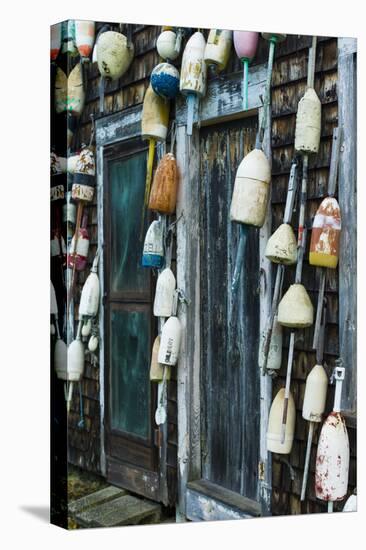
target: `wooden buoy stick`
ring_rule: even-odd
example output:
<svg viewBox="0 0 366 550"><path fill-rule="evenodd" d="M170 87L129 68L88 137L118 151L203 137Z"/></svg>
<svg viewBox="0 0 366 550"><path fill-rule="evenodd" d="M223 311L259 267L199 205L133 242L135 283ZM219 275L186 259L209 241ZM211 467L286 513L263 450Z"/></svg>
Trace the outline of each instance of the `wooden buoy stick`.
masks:
<svg viewBox="0 0 366 550"><path fill-rule="evenodd" d="M259 138L260 144L262 144L267 123L268 113L268 109L270 102L270 96L273 65L275 49L276 42L276 38L272 37L270 41L269 47L269 51L267 71L264 98L263 105L264 103L264 111L262 119L258 136Z"/></svg>
<svg viewBox="0 0 366 550"><path fill-rule="evenodd" d="M238 288L242 267L246 246L248 234L249 229L247 225L243 224L240 224L240 234L238 248L237 252L231 289L234 296Z"/></svg>
<svg viewBox="0 0 366 550"><path fill-rule="evenodd" d="M315 68L316 51L317 41L317 37L313 35L312 40L312 45L310 49L309 50L308 71L307 80L307 87L310 88L314 88Z"/></svg>
<svg viewBox="0 0 366 550"><path fill-rule="evenodd" d="M194 109L196 100L196 95L190 92L187 96L187 135L191 136L192 135L193 127Z"/></svg>
<svg viewBox="0 0 366 550"><path fill-rule="evenodd" d="M248 88L249 68L249 60L244 58L243 63L244 64L243 71L243 110L247 110L248 108Z"/></svg>
<svg viewBox="0 0 366 550"><path fill-rule="evenodd" d="M67 318L69 315L69 310L71 301L72 301L75 282L76 260L77 246L79 233L80 231L82 215L84 206L84 202L80 201L78 205L76 221L75 230L74 241L73 262L71 279L70 284L68 289L67 304Z"/></svg>
<svg viewBox="0 0 366 550"><path fill-rule="evenodd" d="M325 290L326 276L326 272L327 274L326 268L320 268L320 280L318 297L316 317L314 330L313 341L312 345L313 349L317 349L318 345L320 329L322 313L324 298Z"/></svg>

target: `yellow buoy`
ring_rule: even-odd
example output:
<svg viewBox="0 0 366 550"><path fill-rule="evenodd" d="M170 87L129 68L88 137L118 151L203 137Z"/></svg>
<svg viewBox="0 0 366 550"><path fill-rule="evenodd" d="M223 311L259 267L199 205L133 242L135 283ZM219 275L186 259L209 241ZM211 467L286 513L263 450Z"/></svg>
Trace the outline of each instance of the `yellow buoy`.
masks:
<svg viewBox="0 0 366 550"><path fill-rule="evenodd" d="M115 80L121 77L128 69L134 56L134 48L132 43L128 44L127 38L121 33L113 31L107 31L99 35L97 42L97 60L98 66L101 76L108 79Z"/></svg>
<svg viewBox="0 0 366 550"><path fill-rule="evenodd" d="M141 127L141 131L142 139L153 139L161 141L165 140L167 135L169 119L169 102L156 94L150 84L145 93L142 112Z"/></svg>
<svg viewBox="0 0 366 550"><path fill-rule="evenodd" d="M321 267L336 268L338 264L340 235L341 229L341 217L339 205L337 201L334 197L326 197L322 202L317 211L313 223L310 247L309 260L309 264Z"/></svg>
<svg viewBox="0 0 366 550"><path fill-rule="evenodd" d="M281 325L293 328L305 328L311 326L313 323L314 312L312 303L308 294L304 286L300 283L296 283L291 285L280 302L278 308L278 321Z"/></svg>
<svg viewBox="0 0 366 550"><path fill-rule="evenodd" d="M160 334L155 338L152 350L150 369L150 382L161 382L163 379L164 370L164 366L158 362L158 355L160 344ZM170 367L165 366L166 372L166 380L170 380Z"/></svg>
<svg viewBox="0 0 366 550"><path fill-rule="evenodd" d="M233 33L232 31L217 29L211 29L208 38L204 53L204 59L207 65L215 65L220 72L226 68L230 55L233 38Z"/></svg>
<svg viewBox="0 0 366 550"><path fill-rule="evenodd" d="M281 443L281 434L285 393L285 389L281 388L277 394L271 406L268 423L267 436L267 450L274 453L284 454L288 454L291 452L294 436L296 413L294 400L291 391L289 395L287 414L287 418L284 443Z"/></svg>

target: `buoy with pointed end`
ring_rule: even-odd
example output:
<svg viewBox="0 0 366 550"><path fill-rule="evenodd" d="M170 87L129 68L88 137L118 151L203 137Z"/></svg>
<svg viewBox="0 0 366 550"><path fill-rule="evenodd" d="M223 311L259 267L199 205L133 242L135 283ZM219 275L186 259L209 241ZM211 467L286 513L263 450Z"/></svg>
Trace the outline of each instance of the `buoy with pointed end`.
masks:
<svg viewBox="0 0 366 550"><path fill-rule="evenodd" d="M347 499L342 511L345 512L357 512L357 495L353 494Z"/></svg>
<svg viewBox="0 0 366 550"><path fill-rule="evenodd" d="M284 454L288 454L291 452L294 436L296 412L294 400L291 391L289 395L287 419L285 435L285 439L283 443L281 443L281 434L283 410L285 395L285 389L281 388L277 394L271 406L268 423L267 436L267 450L274 453Z"/></svg>
<svg viewBox="0 0 366 550"><path fill-rule="evenodd" d="M304 419L310 422L321 422L325 408L328 385L328 377L323 366L317 363L312 369L307 377L302 411L302 415Z"/></svg>
<svg viewBox="0 0 366 550"><path fill-rule="evenodd" d="M164 30L159 36L156 43L156 46L159 56L166 60L173 61L179 56L180 50L180 44L181 43L177 44L178 34L172 30Z"/></svg>
<svg viewBox="0 0 366 550"><path fill-rule="evenodd" d="M71 382L76 382L80 380L83 374L84 370L84 360L85 362L84 346L81 339L77 338L72 341L68 348L67 353L67 380Z"/></svg>
<svg viewBox="0 0 366 550"><path fill-rule="evenodd" d="M173 311L174 299L176 283L175 277L171 269L167 267L160 273L157 281L155 295L153 310L154 316L159 317L170 317Z"/></svg>
<svg viewBox="0 0 366 550"><path fill-rule="evenodd" d="M340 236L341 230L341 215L339 205L337 201L334 197L326 197L320 205L317 211L313 222L309 258L309 263L315 266L335 269L338 265Z"/></svg>
<svg viewBox="0 0 366 550"><path fill-rule="evenodd" d="M95 317L98 311L99 304L100 290L99 280L97 272L98 267L98 263L99 257L97 253L94 259L90 274L86 280L82 290L81 295L79 307L79 317Z"/></svg>
<svg viewBox="0 0 366 550"><path fill-rule="evenodd" d="M95 21L75 20L75 41L80 55L82 59L88 61L92 53L95 35Z"/></svg>
<svg viewBox="0 0 366 550"><path fill-rule="evenodd" d="M242 92L243 100L243 108L244 110L248 109L248 87L249 65L256 52L259 36L259 32L241 31L234 31L234 46L237 55L242 62L244 67L243 76L243 88Z"/></svg>
<svg viewBox="0 0 366 550"><path fill-rule="evenodd" d="M165 62L161 63L154 68L151 74L150 81L154 92L163 98L168 99L174 99L179 91L179 72L176 67L169 63Z"/></svg>
<svg viewBox="0 0 366 550"><path fill-rule="evenodd" d="M180 80L180 91L187 96L187 135L192 135L192 131L195 105L197 100L205 95L206 91L207 68L204 59L204 55L206 44L205 39L202 33L197 30L189 39L184 50L182 60Z"/></svg>
<svg viewBox="0 0 366 550"><path fill-rule="evenodd" d="M300 100L298 105L298 109L296 117L295 142L295 150L301 152L309 154L312 153L317 153L319 149L321 128L321 103L314 89L312 88L308 88L304 95Z"/></svg>
<svg viewBox="0 0 366 550"><path fill-rule="evenodd" d="M269 348L268 353L268 357L266 361L266 370L270 372L281 369L282 357L282 353L283 331L282 326L278 323L277 316L275 316L271 333ZM259 348L259 366L262 370L265 362L264 353L264 349L262 345Z"/></svg>
<svg viewBox="0 0 366 550"><path fill-rule="evenodd" d="M294 328L305 328L310 326L313 324L314 312L313 306L309 296L304 286L300 283L296 283L291 285L280 302L278 308L278 322L284 326Z"/></svg>
<svg viewBox="0 0 366 550"><path fill-rule="evenodd" d="M98 36L97 47L97 61L99 71L102 77L112 80L116 80L125 74L129 67L134 56L134 48L132 43L128 44L127 37L121 33L113 31L106 31Z"/></svg>
<svg viewBox="0 0 366 550"><path fill-rule="evenodd" d="M50 54L51 58L51 62L54 62L57 58L61 48L61 23L58 23L51 26Z"/></svg>
<svg viewBox="0 0 366 550"><path fill-rule="evenodd" d="M95 185L95 159L93 149L92 147L87 146L82 148L77 159L73 175L72 196L73 199L79 201L91 202L93 200Z"/></svg>
<svg viewBox="0 0 366 550"><path fill-rule="evenodd" d="M287 265L291 265L297 262L297 243L295 235L291 225L283 223L276 230L269 239L266 246L265 255L271 262Z"/></svg>
<svg viewBox="0 0 366 550"><path fill-rule="evenodd" d="M71 240L69 252L67 256L67 263L69 268L73 268L75 266L75 271L82 271L86 269L88 257L89 247L90 242L89 238L89 234L87 228L87 213L84 213L82 223L78 233L77 240L75 234ZM75 247L75 241L77 242Z"/></svg>
<svg viewBox="0 0 366 550"><path fill-rule="evenodd" d="M218 72L222 71L226 68L230 55L233 38L233 31L218 29L211 29L209 33L206 46L204 52L204 60L208 66L215 66Z"/></svg>
<svg viewBox="0 0 366 550"><path fill-rule="evenodd" d="M60 67L57 66L55 82L55 110L57 114L66 111L74 116L80 116L83 110L85 102L85 94L82 75L81 65L79 62L71 71L68 78Z"/></svg>
<svg viewBox="0 0 366 550"><path fill-rule="evenodd" d="M172 153L168 153L161 158L161 159L156 170L153 181L150 194L148 206L149 209L157 211L162 214L170 215L175 212L177 196L178 176L178 170L176 160Z"/></svg>
<svg viewBox="0 0 366 550"><path fill-rule="evenodd" d="M162 268L164 264L164 255L163 226L162 222L158 220L154 220L149 227L145 237L142 259L142 266L147 267Z"/></svg>
<svg viewBox="0 0 366 550"><path fill-rule="evenodd" d="M179 353L181 338L181 334L182 330L180 320L175 316L171 316L164 325L162 331L160 345L158 353L158 362L165 365L174 366L177 364Z"/></svg>

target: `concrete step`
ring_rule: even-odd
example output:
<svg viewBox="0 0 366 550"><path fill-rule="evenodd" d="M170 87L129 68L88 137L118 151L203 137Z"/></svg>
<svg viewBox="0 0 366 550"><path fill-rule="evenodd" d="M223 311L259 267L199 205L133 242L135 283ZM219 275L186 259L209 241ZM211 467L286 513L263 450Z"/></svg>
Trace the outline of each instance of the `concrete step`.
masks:
<svg viewBox="0 0 366 550"><path fill-rule="evenodd" d="M86 528L99 527L107 527L153 523L159 523L161 516L161 505L145 499L137 498L122 491L124 494L103 502L89 506L85 509L78 508L78 511L72 514L72 515L78 526Z"/></svg>
<svg viewBox="0 0 366 550"><path fill-rule="evenodd" d="M69 515L74 516L79 513L95 506L100 505L111 500L124 495L128 493L125 490L111 485L105 488L90 494L74 501L70 502L68 507Z"/></svg>

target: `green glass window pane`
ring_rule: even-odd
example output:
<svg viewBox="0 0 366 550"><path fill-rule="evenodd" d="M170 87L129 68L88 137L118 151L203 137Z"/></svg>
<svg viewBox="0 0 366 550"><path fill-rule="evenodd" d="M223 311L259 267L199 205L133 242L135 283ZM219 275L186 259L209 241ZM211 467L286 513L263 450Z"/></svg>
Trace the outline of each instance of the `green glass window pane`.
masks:
<svg viewBox="0 0 366 550"><path fill-rule="evenodd" d="M149 287L148 270L141 267L141 259L143 242L140 238L140 228L146 176L146 152L139 152L130 157L112 161L109 170L110 185L111 247L111 268L110 279L112 292L128 292L132 293L144 291Z"/></svg>
<svg viewBox="0 0 366 550"><path fill-rule="evenodd" d="M111 427L115 429L148 439L150 428L150 394L149 371L148 343L150 339L149 326L150 311L147 307L139 310L121 309L114 309L111 313L111 340L110 344L111 356Z"/></svg>

